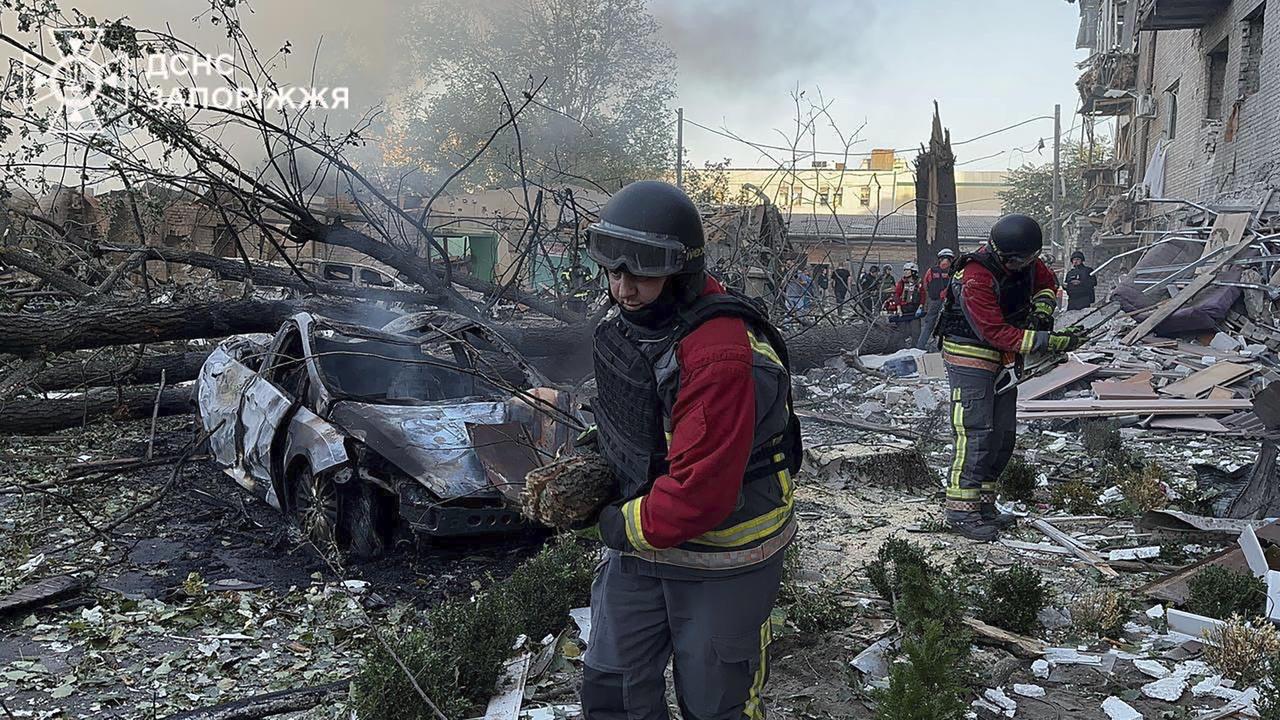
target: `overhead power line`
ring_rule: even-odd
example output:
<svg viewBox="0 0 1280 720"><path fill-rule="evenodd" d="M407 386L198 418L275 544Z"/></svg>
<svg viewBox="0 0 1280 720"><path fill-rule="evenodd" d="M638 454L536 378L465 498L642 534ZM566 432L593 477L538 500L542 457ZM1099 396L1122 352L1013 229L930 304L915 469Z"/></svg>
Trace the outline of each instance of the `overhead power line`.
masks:
<svg viewBox="0 0 1280 720"><path fill-rule="evenodd" d="M873 152L854 152L819 150L813 150L768 144L748 140L730 133L712 128L692 120L686 114L684 122L716 135L759 149L761 148L780 151L801 153L807 156L820 155L837 157L872 156ZM1053 120L1053 115L1045 115L1029 118L1014 124L993 130L974 137L952 143L952 147L971 143L998 134L1041 120ZM892 152L909 152L918 148L894 148Z"/></svg>

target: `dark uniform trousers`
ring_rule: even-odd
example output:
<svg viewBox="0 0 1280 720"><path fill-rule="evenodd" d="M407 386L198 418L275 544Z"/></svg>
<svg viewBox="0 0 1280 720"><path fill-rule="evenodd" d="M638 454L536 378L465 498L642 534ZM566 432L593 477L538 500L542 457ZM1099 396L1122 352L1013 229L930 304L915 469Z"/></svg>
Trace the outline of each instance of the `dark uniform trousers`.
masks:
<svg viewBox="0 0 1280 720"><path fill-rule="evenodd" d="M668 720L664 676L668 660L674 656L674 681L681 712L685 720L755 720L766 717L760 694L768 673L767 648L772 636L769 617L781 582L783 553L779 552L766 561L723 578L672 579L635 572L640 561L610 550L592 586L591 635L585 659L584 682L581 697L586 720Z"/></svg>
<svg viewBox="0 0 1280 720"><path fill-rule="evenodd" d="M949 519L959 521L976 519L982 503L995 503L996 482L1015 451L1017 387L997 395L995 389L999 365L943 355L951 391L950 417L954 442L953 460L948 472L946 512Z"/></svg>

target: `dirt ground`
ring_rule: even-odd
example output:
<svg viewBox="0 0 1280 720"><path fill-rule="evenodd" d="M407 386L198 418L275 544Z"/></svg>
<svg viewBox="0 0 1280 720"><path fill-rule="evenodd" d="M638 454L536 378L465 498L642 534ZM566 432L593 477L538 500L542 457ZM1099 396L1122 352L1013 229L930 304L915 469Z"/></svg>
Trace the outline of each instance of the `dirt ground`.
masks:
<svg viewBox="0 0 1280 720"><path fill-rule="evenodd" d="M149 718L276 689L317 684L348 677L356 670L372 624L393 633L443 596L468 593L490 582L538 549L540 535L425 547L403 547L377 562L336 568L314 552L274 510L249 497L207 460L189 461L160 500L108 533L103 525L153 496L170 481L173 465L92 478L40 492L29 486L64 479L68 468L113 458L140 457L145 450L146 423L105 424L45 438L11 438L0 441L0 487L27 486L0 494L0 593L61 573L93 574L87 589L52 605L0 618L0 699L14 718ZM775 641L766 696L775 718L874 718L869 692L850 660L894 626L887 605L874 595L862 570L886 538L898 533L929 549L936 562L947 564L963 557L992 568L1025 561L1039 567L1054 590L1054 608L1101 582L1096 571L1071 559L972 543L940 531L940 494L817 479L805 470L798 481L797 513L802 525L802 581L834 588L856 619L843 630L815 635L784 631ZM983 647L976 656L979 689L1035 682L1049 691L1043 699L1018 698L1018 718L1102 718L1101 700L1117 694L1149 717L1182 717L1188 706L1217 707L1222 700L1185 695L1182 706L1139 697L1136 689L1150 680L1123 660L1110 673L1063 665L1047 680L1033 678L1029 663L1000 648ZM162 420L155 455L180 455L192 437L187 417ZM1050 643L1095 650L1138 650L1141 636L1113 644L1071 636L1069 627L1044 631ZM812 425L807 431L809 445L870 438L861 433ZM944 467L949 450L942 440L926 448L930 468ZM575 692L561 680L559 688L540 685L533 695L571 700ZM1130 592L1156 573L1126 573L1114 584ZM345 717L342 706L294 715L309 718ZM1044 540L1037 530L1020 529L1012 536L1032 543ZM1145 609L1133 591L1135 619ZM1110 522L1087 529L1104 534ZM53 492L76 504L74 511Z"/></svg>

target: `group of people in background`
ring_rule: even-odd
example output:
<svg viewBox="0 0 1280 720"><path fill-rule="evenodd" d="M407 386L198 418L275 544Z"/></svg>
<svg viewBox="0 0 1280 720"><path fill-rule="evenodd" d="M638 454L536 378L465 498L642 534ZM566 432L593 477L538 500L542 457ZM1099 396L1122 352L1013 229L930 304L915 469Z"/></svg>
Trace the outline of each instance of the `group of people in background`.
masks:
<svg viewBox="0 0 1280 720"><path fill-rule="evenodd" d="M955 250L944 248L938 252L933 264L921 274L916 262L903 263L901 276L896 276L893 264L870 264L855 280L848 267L838 266L833 270L824 265L807 265L794 270L785 287L786 306L791 313L799 315L816 307L824 307L829 293L834 296L834 311L841 316L846 302L856 302L865 314L876 315L882 310L887 312L891 323L898 328L917 349L928 350L938 346L933 337L943 309L946 289L950 283L957 256ZM1082 252L1075 251L1061 283L1068 300L1067 310L1089 307L1095 303L1097 282Z"/></svg>

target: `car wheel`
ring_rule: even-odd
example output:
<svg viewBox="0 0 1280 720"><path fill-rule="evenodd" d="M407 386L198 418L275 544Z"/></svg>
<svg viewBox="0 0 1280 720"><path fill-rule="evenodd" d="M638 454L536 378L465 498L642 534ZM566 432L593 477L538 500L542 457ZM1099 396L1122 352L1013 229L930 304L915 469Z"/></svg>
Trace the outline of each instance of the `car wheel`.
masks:
<svg viewBox="0 0 1280 720"><path fill-rule="evenodd" d="M294 518L303 535L323 553L332 553L338 549L339 503L337 492L332 482L325 475L314 475L309 466L303 465L296 474L293 483L293 498Z"/></svg>

